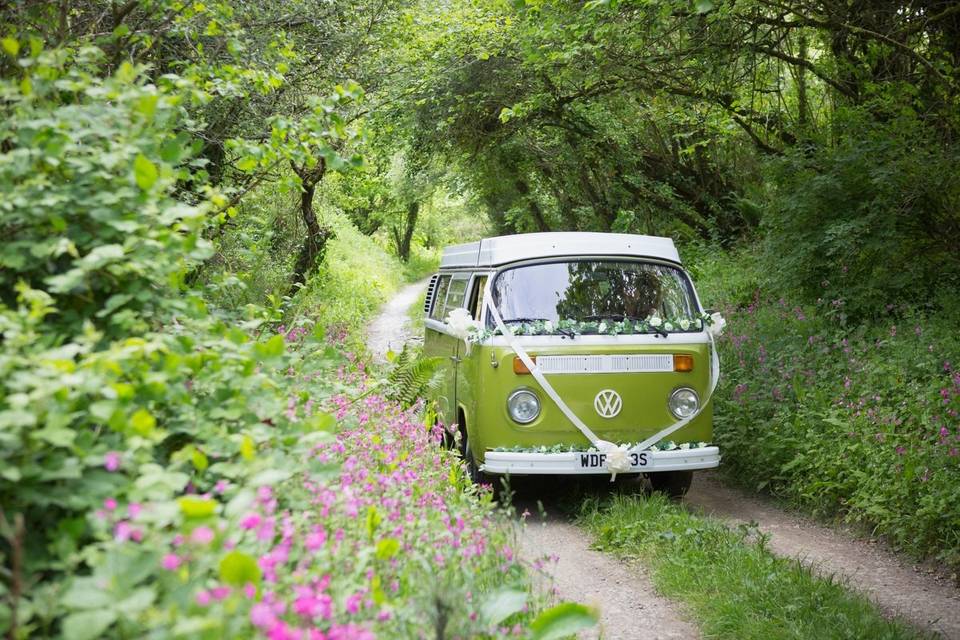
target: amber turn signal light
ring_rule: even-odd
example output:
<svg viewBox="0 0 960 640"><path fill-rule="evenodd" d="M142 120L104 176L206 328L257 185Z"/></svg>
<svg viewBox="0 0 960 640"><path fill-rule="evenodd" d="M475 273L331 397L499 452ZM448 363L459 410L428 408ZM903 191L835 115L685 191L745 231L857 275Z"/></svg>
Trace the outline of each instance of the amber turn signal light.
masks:
<svg viewBox="0 0 960 640"><path fill-rule="evenodd" d="M513 372L516 374L528 374L531 372L528 368L519 357L515 357L513 361ZM531 359L535 364L536 360L536 356L531 356Z"/></svg>
<svg viewBox="0 0 960 640"><path fill-rule="evenodd" d="M674 368L674 372L691 372L693 369L693 356L688 354L674 354L673 358Z"/></svg>

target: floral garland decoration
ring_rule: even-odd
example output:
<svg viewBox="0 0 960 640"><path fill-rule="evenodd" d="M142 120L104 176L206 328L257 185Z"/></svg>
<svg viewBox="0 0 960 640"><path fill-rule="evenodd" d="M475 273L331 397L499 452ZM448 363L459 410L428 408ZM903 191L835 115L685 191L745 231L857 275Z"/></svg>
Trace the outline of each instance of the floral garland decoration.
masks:
<svg viewBox="0 0 960 640"><path fill-rule="evenodd" d="M726 322L718 312L713 314L703 314L692 320L686 317L665 319L655 315L650 316L644 320L635 320L626 319L618 321L599 320L595 321L580 321L573 319L562 319L555 323L549 320L517 323L511 327L514 335L520 336L565 335L569 336L596 335L646 334L657 331L665 331L669 333L707 330L716 337L721 334ZM471 342L481 342L500 333L499 329L477 328L470 332L467 339Z"/></svg>
<svg viewBox="0 0 960 640"><path fill-rule="evenodd" d="M497 453L532 453L545 454L568 453L595 453L599 451L593 446L585 449L580 445L557 444L559 445L525 447L521 446L493 448L489 450ZM711 446L709 442L693 442L677 443L669 441L651 446L646 450L651 452L681 450L699 449ZM637 443L626 443L625 446L629 449L633 448Z"/></svg>

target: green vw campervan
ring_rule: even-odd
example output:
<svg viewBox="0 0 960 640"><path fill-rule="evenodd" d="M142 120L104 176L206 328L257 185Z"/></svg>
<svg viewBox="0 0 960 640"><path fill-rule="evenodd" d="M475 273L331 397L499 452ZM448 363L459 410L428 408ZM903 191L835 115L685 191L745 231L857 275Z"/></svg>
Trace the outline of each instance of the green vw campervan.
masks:
<svg viewBox="0 0 960 640"><path fill-rule="evenodd" d="M646 473L655 489L682 496L695 470L716 467L721 460L718 448L710 445L712 433L711 394L719 372L712 336L717 330L703 309L671 239L622 233L530 233L492 238L445 248L438 273L431 278L425 302L425 355L442 357L442 382L435 397L439 419L456 438L475 481L486 475Z"/></svg>

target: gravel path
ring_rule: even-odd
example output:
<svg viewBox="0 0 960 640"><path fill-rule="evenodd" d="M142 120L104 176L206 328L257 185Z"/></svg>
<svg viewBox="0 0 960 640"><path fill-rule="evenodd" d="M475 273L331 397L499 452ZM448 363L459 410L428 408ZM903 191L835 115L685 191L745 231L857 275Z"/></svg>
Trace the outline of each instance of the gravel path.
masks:
<svg viewBox="0 0 960 640"><path fill-rule="evenodd" d="M544 588L553 590L558 600L575 601L595 607L600 611L600 623L598 627L580 634L580 638L612 640L684 640L700 638L700 634L694 625L681 617L676 604L658 595L641 566L620 560L611 555L590 548L590 536L576 526L552 516L543 520L531 519L522 527L520 539L521 557L534 566L541 566L541 583Z"/></svg>
<svg viewBox="0 0 960 640"><path fill-rule="evenodd" d="M380 314L370 325L367 332L367 346L374 358L375 362L382 363L386 361L386 353L390 350L399 351L407 341L422 341L422 336L413 335L408 314L409 308L416 302L427 286L429 278L420 281L404 287L382 308Z"/></svg>
<svg viewBox="0 0 960 640"><path fill-rule="evenodd" d="M699 473L684 502L693 510L714 516L734 524L756 522L761 531L770 535L769 548L777 555L800 558L824 574L834 574L843 578L850 587L867 595L888 615L900 615L922 629L931 630L947 638L960 639L960 591L945 578L912 564L890 551L881 543L860 540L847 533L824 526L802 516L786 512L761 497L723 485L714 474Z"/></svg>

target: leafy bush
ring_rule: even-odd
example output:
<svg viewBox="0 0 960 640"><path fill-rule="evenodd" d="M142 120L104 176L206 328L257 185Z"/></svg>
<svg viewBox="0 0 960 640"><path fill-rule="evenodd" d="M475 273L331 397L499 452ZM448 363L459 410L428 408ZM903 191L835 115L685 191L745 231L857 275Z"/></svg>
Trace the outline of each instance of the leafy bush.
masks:
<svg viewBox="0 0 960 640"><path fill-rule="evenodd" d="M741 306L726 305L727 330L720 343L724 376L715 398L716 441L722 447L726 472L760 489L766 489L822 515L840 515L847 521L860 523L912 553L960 565L960 374L960 340L956 333L960 309L946 300L936 314L893 305L871 323L849 326L845 298L823 298L815 305L799 305L755 291L753 300ZM706 301L717 300L709 290Z"/></svg>
<svg viewBox="0 0 960 640"><path fill-rule="evenodd" d="M171 75L152 85L139 69L124 64L105 76L97 50L43 52L39 44L24 61L22 79L0 81L5 114L0 130L0 209L0 261L0 576L0 633L12 638L189 637L355 638L416 636L429 627L464 636L521 630L540 605L527 594L527 580L511 549L512 541L486 495L470 486L458 459L438 447L416 414L372 394L362 361L345 360L305 318L277 332L278 309L217 310L186 286L187 274L209 253L202 239L208 216L226 205L191 159L191 146L170 131L192 127L183 108L196 93L192 83ZM346 228L320 285L300 302L321 305L320 320L333 322L342 308L367 314L395 280L369 281L366 266L388 275L395 262L368 253ZM510 606L496 605L505 592Z"/></svg>
<svg viewBox="0 0 960 640"><path fill-rule="evenodd" d="M860 112L850 111L837 121L837 145L815 149L797 148L771 171L770 207L764 219L765 235L764 277L774 291L798 292L807 303L821 297L845 299L845 313L857 319L867 319L890 304L907 303L933 307L940 291L956 290L960 283L960 207L960 157L954 147L942 145L931 132L909 117L880 125L872 124Z"/></svg>
<svg viewBox="0 0 960 640"><path fill-rule="evenodd" d="M5 196L0 201L0 303L15 305L15 290L21 285L46 292L51 308L45 323L55 323L59 331L78 336L87 324L110 335L144 331L168 313L182 309L184 303L161 292L180 285L186 264L208 255L209 248L199 235L207 205L190 206L168 195L176 182L190 182L193 147L182 129L186 124L181 89L175 78L165 77L158 86L147 83L140 69L125 63L105 78L97 78L103 52L89 47L72 56L58 50L36 52L28 61L31 73L19 81L5 80L0 84L0 100L5 106L0 131L0 185Z"/></svg>

